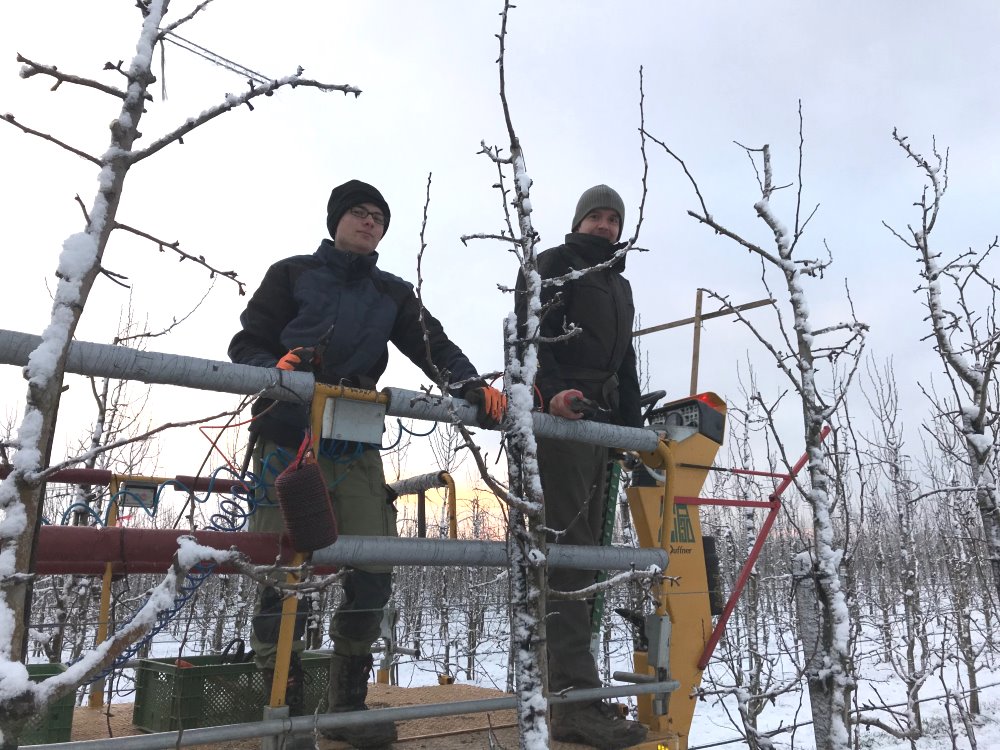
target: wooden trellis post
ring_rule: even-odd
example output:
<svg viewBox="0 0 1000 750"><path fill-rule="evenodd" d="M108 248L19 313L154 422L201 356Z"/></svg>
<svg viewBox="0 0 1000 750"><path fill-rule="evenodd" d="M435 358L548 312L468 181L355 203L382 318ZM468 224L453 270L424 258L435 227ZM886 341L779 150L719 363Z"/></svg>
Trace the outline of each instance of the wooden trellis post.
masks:
<svg viewBox="0 0 1000 750"><path fill-rule="evenodd" d="M716 311L702 314L703 289L699 288L696 293L695 312L694 316L638 330L632 333L633 337L638 337L651 333L678 327L690 324L694 324L691 378L690 383L690 395L695 395L697 391L698 372L700 355L700 335L701 325L704 320L729 315L767 305L773 304L774 300L770 298L734 306L730 305L725 305Z"/></svg>

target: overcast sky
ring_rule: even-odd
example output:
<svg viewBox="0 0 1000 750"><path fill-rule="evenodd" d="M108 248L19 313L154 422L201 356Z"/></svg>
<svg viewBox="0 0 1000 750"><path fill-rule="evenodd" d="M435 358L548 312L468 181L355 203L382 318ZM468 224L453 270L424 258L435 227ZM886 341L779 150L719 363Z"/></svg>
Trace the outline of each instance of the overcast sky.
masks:
<svg viewBox="0 0 1000 750"><path fill-rule="evenodd" d="M820 207L800 248L804 256L823 255L826 241L836 261L823 281L807 285L816 328L848 318L846 279L858 317L872 325L869 350L878 359L894 357L899 378L910 383L938 368L927 343L914 256L881 225L912 222L923 179L890 138L895 126L927 153L933 137L950 151L951 184L936 237L944 254L987 245L1000 228L996 212L1000 6L995 3L738 1L694 3L525 0L511 13L506 61L509 102L532 179L533 220L546 248L562 241L581 191L603 181L623 194L628 231L635 226L643 166L639 148L639 67L644 65L646 127L687 162L715 219L763 244L770 234L752 208L759 195L754 171L741 147L772 144L776 182L796 180L800 99L804 118L804 205ZM268 265L283 256L312 252L325 235L325 205L331 187L353 177L379 186L392 209L391 226L379 249L381 266L413 281L428 172L433 172L423 294L429 307L481 371L502 369L501 321L513 302L496 285L512 283L517 267L503 246L485 241L463 247L458 236L502 228L494 165L476 154L482 142L506 146L496 64L500 1L265 2L216 0L179 34L268 77L286 76L302 65L308 77L362 88L361 97L289 89L214 121L130 171L118 220L171 241L255 288ZM121 75L101 70L105 62L131 59L141 20L132 0L54 1L5 5L0 24L0 112L96 155L104 151L119 102L93 90L19 77L15 54L117 85ZM38 334L48 321L51 278L63 239L84 226L75 195L92 205L98 169L74 155L0 122L0 239L4 258L2 327ZM690 316L697 287L710 288L740 303L765 297L754 258L687 217L697 198L677 165L650 143L647 207L638 244L650 251L628 257L628 272L643 327ZM112 237L103 264L130 279L135 310L155 330L187 312L209 287L205 270L120 232ZM244 79L169 44L153 101L140 126L146 143L246 85ZM738 402L737 364L755 363L760 389L772 397L787 387L749 332L735 323L715 320L704 327L700 386ZM175 334L152 341L149 349L223 360L245 302L230 281L219 280L206 303ZM685 396L690 372L690 327L645 337L652 387ZM129 292L101 278L76 333L79 340L109 342ZM173 419L191 418L230 407L235 399L161 388L153 407ZM20 415L25 388L15 367L1 371L2 413ZM87 385L72 377L63 427L85 430ZM379 385L416 388L424 376L397 358ZM199 441L196 434L170 440L160 473L192 473L177 443ZM792 190L774 203L792 225ZM168 18L177 19L196 4L175 0ZM793 419L788 442L796 454L802 441ZM923 416L923 404L913 395L911 423Z"/></svg>

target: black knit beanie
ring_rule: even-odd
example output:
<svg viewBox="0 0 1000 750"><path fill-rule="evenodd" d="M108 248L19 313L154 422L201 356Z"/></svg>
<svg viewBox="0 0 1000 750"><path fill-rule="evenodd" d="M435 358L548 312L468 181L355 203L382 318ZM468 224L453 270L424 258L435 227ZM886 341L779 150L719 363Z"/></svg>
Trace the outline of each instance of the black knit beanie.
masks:
<svg viewBox="0 0 1000 750"><path fill-rule="evenodd" d="M571 227L572 232L576 232L585 217L592 211L598 209L610 209L617 212L620 220L619 231L616 241L620 239L624 224L624 203L618 193L607 185L602 184L590 188L583 193L578 202Z"/></svg>
<svg viewBox="0 0 1000 750"><path fill-rule="evenodd" d="M327 204L327 225L331 238L335 237L337 227L342 216L353 207L365 203L371 203L376 205L384 215L385 221L383 228L383 236L388 229L390 221L390 211L387 203L379 191L371 185L358 180L350 180L333 189Z"/></svg>

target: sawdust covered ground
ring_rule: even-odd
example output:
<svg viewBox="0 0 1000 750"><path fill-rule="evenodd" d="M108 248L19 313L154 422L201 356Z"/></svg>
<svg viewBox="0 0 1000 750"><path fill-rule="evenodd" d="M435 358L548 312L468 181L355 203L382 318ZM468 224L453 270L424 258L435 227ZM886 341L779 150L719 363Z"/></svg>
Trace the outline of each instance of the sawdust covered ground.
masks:
<svg viewBox="0 0 1000 750"><path fill-rule="evenodd" d="M491 726L499 746L513 750L518 747L514 710L496 712L432 718L402 722L398 725L400 738L394 747L404 750L477 750L490 747L488 734ZM500 697L503 693L485 688L464 684L410 688L373 684L370 688L368 704L372 708L461 701ZM74 714L72 740L87 740L141 734L140 730L131 724L133 704L122 703L101 709L77 708ZM215 750L259 750L260 740L242 740L201 746ZM320 739L317 746L321 750L338 750L347 746L342 743ZM585 746L569 743L552 742L552 750L582 750Z"/></svg>

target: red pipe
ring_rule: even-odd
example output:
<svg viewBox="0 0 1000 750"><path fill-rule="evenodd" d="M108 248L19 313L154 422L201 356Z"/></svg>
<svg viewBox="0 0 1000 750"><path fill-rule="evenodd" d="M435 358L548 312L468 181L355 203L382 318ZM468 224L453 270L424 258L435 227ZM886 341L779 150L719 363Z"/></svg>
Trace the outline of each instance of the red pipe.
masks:
<svg viewBox="0 0 1000 750"><path fill-rule="evenodd" d="M65 469L56 472L49 476L46 481L74 484L82 484L106 486L110 484L113 476L112 472L108 470L90 469ZM4 479L11 473L12 469L11 465L2 465L0 469L0 479Z"/></svg>
<svg viewBox="0 0 1000 750"><path fill-rule="evenodd" d="M723 633L737 601L745 586L781 507L781 496L808 461L808 452L804 453L770 496L768 504L771 509L756 538L755 543L743 567L725 608L714 629L697 664L698 669L705 669ZM822 443L831 430L830 426L826 424L821 431L819 438ZM706 504L730 504L732 503L710 501Z"/></svg>
<svg viewBox="0 0 1000 750"><path fill-rule="evenodd" d="M716 625L697 665L699 670L705 669L723 633L737 601L750 576L753 568L774 522L781 507L780 499L775 498L771 505L771 509L761 529L758 534L750 554L742 570L725 608Z"/></svg>
<svg viewBox="0 0 1000 750"><path fill-rule="evenodd" d="M207 476L194 477L187 475L178 475L172 479L183 487L174 485L175 490L205 492L210 490L216 493L248 492L248 484L244 481L233 477ZM47 477L46 481L51 482L105 486L110 485L114 473L108 470L76 468L60 470ZM10 474L12 467L4 464L0 469L0 479L4 479ZM127 481L130 477L121 474L121 479Z"/></svg>
<svg viewBox="0 0 1000 750"><path fill-rule="evenodd" d="M180 536L194 536L200 544L222 550L236 547L255 564L272 565L277 558L284 564L289 564L294 553L286 535L269 533L231 532L202 530L196 531L70 526L44 525L41 529L37 551L35 572L39 574L62 574L103 575L107 563L111 563L113 575L166 572L178 547L177 540ZM220 565L213 570L218 573L237 572L231 567ZM324 567L317 572L331 572L334 568Z"/></svg>

